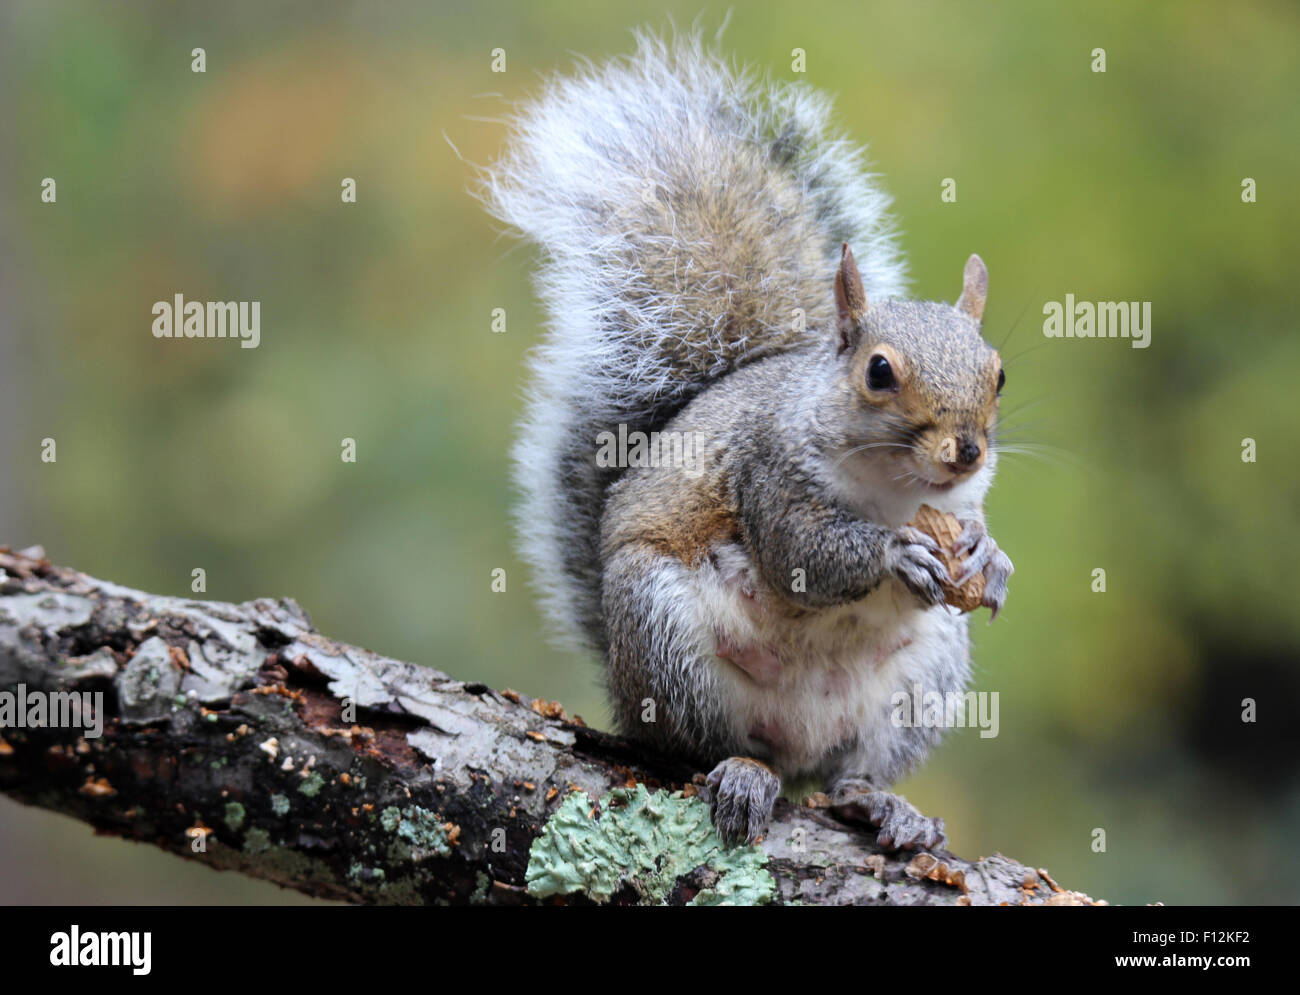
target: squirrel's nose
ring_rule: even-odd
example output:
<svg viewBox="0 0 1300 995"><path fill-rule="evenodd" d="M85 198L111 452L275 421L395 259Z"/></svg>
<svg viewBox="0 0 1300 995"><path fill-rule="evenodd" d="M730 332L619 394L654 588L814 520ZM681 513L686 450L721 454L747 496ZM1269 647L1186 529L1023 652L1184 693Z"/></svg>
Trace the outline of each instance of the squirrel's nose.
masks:
<svg viewBox="0 0 1300 995"><path fill-rule="evenodd" d="M970 438L964 438L959 441L956 448L955 459L949 466L953 472L963 472L975 464L981 456L981 448L979 444Z"/></svg>

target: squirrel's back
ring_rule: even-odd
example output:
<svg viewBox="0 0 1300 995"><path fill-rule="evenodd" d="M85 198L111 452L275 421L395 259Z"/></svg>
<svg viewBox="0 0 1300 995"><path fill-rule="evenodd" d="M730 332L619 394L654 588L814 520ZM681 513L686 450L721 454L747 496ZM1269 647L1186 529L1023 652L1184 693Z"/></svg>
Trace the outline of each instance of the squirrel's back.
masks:
<svg viewBox="0 0 1300 995"><path fill-rule="evenodd" d="M572 642L602 652L599 539L606 489L622 471L596 465L599 432L656 430L709 383L749 360L835 335L830 285L845 241L855 250L868 300L902 295L904 275L887 216L888 200L865 171L864 153L834 130L829 99L804 85L766 82L733 67L692 35L666 42L643 33L634 54L551 81L542 95L514 118L505 154L484 175L483 196L493 214L536 241L542 250L537 286L549 314L547 337L534 353L522 433L515 450L516 478L524 496L519 519L524 552L537 574L547 612Z"/></svg>

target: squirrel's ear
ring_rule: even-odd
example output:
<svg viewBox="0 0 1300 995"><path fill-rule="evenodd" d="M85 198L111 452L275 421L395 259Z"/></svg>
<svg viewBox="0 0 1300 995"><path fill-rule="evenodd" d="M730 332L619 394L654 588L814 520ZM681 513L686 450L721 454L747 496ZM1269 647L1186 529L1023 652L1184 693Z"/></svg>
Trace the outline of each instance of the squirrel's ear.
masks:
<svg viewBox="0 0 1300 995"><path fill-rule="evenodd" d="M965 265L963 277L963 290L955 306L978 322L982 321L988 289L988 275L986 266L978 254L972 254Z"/></svg>
<svg viewBox="0 0 1300 995"><path fill-rule="evenodd" d="M835 294L841 343L840 352L854 348L861 333L860 322L867 312L867 301L861 278L853 254L847 242L843 243L841 263L835 279Z"/></svg>

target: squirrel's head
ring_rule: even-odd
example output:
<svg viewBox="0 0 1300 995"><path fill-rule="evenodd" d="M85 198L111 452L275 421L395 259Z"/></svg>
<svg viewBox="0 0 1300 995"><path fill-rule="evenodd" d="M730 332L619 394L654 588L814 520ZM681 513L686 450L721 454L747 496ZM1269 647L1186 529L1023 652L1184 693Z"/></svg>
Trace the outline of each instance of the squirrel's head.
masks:
<svg viewBox="0 0 1300 995"><path fill-rule="evenodd" d="M869 306L852 252L845 243L835 285L839 333L839 356L847 377L848 402L856 417L850 417L845 445L873 461L883 460L898 468L896 478L926 489L946 489L971 477L986 464L996 422L999 399L1005 379L999 354L981 338L981 324L988 287L987 267L976 254L965 264L962 292L955 306L939 303L888 300Z"/></svg>

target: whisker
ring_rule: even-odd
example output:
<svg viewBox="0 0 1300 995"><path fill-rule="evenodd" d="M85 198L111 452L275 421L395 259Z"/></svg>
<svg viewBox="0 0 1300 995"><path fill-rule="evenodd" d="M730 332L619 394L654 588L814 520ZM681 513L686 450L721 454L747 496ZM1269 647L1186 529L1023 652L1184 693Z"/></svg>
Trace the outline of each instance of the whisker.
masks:
<svg viewBox="0 0 1300 995"><path fill-rule="evenodd" d="M1078 470L1084 468L1085 464L1075 453L1053 446L1028 443L1010 444L996 443L994 448L1000 459L1003 455L1023 457L1047 464Z"/></svg>
<svg viewBox="0 0 1300 995"><path fill-rule="evenodd" d="M1004 359L1004 365L1008 365L1025 356L1049 344L1051 344L1046 340L1027 347L1012 355Z"/></svg>
<svg viewBox="0 0 1300 995"><path fill-rule="evenodd" d="M1002 341L997 348L1000 353L1005 346L1014 331L1027 312L1036 297L1036 293L1030 295L1020 313L1012 323Z"/></svg>
<svg viewBox="0 0 1300 995"><path fill-rule="evenodd" d="M871 449L884 448L893 448L909 450L913 447L902 443L882 442L875 442L866 444L852 448L837 458L833 465L836 467L846 459L851 456Z"/></svg>

